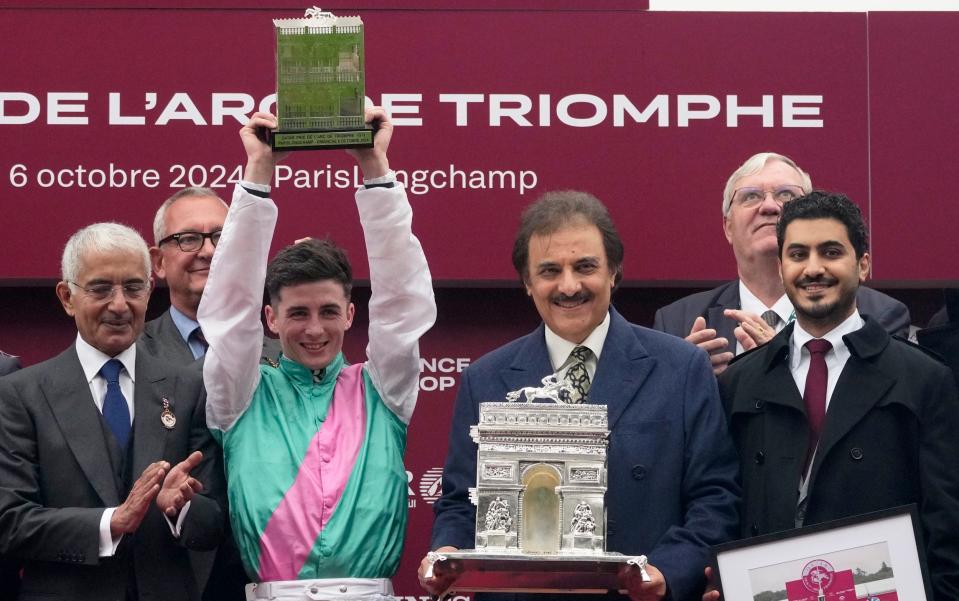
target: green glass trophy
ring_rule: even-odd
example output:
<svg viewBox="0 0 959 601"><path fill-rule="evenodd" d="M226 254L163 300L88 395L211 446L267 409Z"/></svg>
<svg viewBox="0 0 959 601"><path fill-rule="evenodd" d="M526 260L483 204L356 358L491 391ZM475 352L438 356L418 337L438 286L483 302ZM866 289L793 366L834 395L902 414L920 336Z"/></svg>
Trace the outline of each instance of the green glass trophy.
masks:
<svg viewBox="0 0 959 601"><path fill-rule="evenodd" d="M369 147L373 146L373 129L364 122L365 81L364 70L364 26L359 16L338 17L314 7L306 10L304 19L275 19L277 82L277 109L278 127L271 137L271 145L276 151Z"/></svg>

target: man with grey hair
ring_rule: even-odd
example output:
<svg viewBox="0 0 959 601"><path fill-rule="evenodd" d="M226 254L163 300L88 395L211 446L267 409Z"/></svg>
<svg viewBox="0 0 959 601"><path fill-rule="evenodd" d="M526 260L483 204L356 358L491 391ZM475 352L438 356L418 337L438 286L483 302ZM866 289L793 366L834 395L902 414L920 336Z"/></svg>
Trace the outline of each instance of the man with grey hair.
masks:
<svg viewBox="0 0 959 601"><path fill-rule="evenodd" d="M786 295L779 269L776 228L783 204L812 191L811 177L787 156L771 152L762 152L749 157L730 177L725 187L722 207L724 232L736 259L738 278L711 290L692 294L658 310L655 315L653 328L681 337L709 352L714 372L720 374L734 356L766 342L794 319L793 307ZM909 311L904 304L880 292L861 286L856 297L860 312L870 315L889 333L906 335L910 324Z"/></svg>
<svg viewBox="0 0 959 601"><path fill-rule="evenodd" d="M156 278L166 281L169 290L170 306L161 316L146 323L142 340L148 351L178 365L188 365L205 354L208 345L195 317L206 282L210 264L227 214L227 205L210 188L190 187L179 191L164 201L157 211L153 222L154 246L149 250ZM275 360L279 354L279 346L273 338L265 337L262 361Z"/></svg>
<svg viewBox="0 0 959 601"><path fill-rule="evenodd" d="M80 600L159 598L196 601L199 595L185 550L212 548L220 542L224 526L222 466L215 445L206 428L204 395L199 370L182 370L154 358L137 345L151 288L149 251L143 239L131 228L113 223L98 223L82 229L69 239L62 255L62 278L55 290L66 313L74 318L78 332L75 342L58 356L0 379L0 552L24 564L20 597Z"/></svg>

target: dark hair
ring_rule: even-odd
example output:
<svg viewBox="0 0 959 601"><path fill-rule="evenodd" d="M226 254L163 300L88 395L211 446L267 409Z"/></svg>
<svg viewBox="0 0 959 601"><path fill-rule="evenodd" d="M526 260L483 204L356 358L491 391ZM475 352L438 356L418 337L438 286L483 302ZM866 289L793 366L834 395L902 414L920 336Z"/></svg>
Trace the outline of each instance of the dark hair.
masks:
<svg viewBox="0 0 959 601"><path fill-rule="evenodd" d="M266 277L266 290L271 304L278 302L282 288L295 285L326 280L332 280L342 284L346 298L350 299L352 286L352 269L344 251L329 239L319 240L313 238L286 247L279 252L268 265Z"/></svg>
<svg viewBox="0 0 959 601"><path fill-rule="evenodd" d="M845 226L851 244L855 251L858 260L869 250L868 231L859 207L843 194L815 190L807 194L785 204L777 225L777 238L780 257L782 256L786 228L793 220L835 219Z"/></svg>
<svg viewBox="0 0 959 601"><path fill-rule="evenodd" d="M513 265L524 284L528 282L529 240L534 235L547 235L555 232L567 225L577 217L581 217L600 231L609 268L614 274L614 285L618 284L622 278L622 265L624 254L623 244L606 208L597 198L585 192L569 190L547 192L524 211L514 243L512 258Z"/></svg>

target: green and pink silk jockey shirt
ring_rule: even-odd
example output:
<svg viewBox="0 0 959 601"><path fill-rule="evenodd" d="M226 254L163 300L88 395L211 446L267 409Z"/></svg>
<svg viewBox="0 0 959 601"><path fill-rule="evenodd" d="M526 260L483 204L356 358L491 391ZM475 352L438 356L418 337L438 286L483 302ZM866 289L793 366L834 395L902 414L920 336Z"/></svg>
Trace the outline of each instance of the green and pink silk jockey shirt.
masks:
<svg viewBox="0 0 959 601"><path fill-rule="evenodd" d="M200 305L198 319L209 345L204 365L208 426L223 448L233 531L247 573L259 582L325 578L388 578L395 572L401 556L407 516L407 479L403 462L407 428L417 397L419 373L419 338L434 324L436 313L429 270L420 244L411 231L412 212L403 187L360 189L355 194L370 264L369 340L366 362L349 365L341 352L320 374L282 356L277 367L259 364L263 332L260 319L266 268L278 210L272 200L251 195L244 187L269 193L269 187L245 183L237 185ZM321 224L314 230L336 230L332 224Z"/></svg>

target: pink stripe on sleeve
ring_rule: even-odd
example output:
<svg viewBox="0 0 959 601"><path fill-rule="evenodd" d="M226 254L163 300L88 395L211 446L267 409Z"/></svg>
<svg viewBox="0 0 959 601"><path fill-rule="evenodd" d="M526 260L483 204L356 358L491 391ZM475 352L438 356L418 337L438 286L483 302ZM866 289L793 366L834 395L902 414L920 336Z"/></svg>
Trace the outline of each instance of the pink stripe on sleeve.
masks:
<svg viewBox="0 0 959 601"><path fill-rule="evenodd" d="M259 581L295 580L309 556L320 534L333 514L346 487L358 454L364 442L366 425L365 396L362 374L363 363L343 368L339 373L327 417L310 443L295 480L268 521L260 540Z"/></svg>

